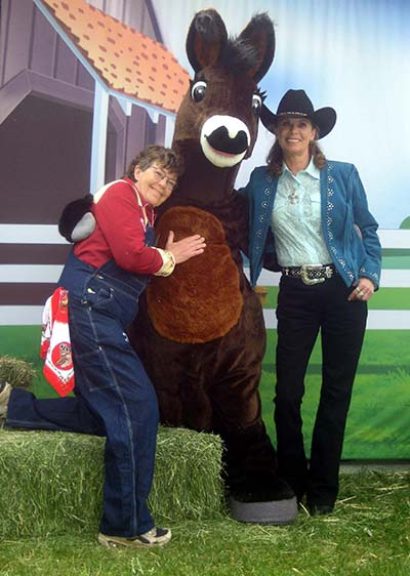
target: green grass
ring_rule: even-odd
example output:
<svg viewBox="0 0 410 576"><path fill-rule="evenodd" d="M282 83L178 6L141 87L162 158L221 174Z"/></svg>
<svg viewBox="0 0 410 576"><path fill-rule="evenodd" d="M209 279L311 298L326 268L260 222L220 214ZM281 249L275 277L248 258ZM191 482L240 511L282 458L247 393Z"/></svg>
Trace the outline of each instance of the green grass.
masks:
<svg viewBox="0 0 410 576"><path fill-rule="evenodd" d="M378 330L368 330L366 333L360 360L359 371L379 373L384 366L387 372L395 372L397 366L410 367L410 346L409 344L410 332L406 330L392 330L388 331ZM267 330L267 349L265 357L264 365L273 367L274 357L274 352L276 344L276 330ZM321 361L320 337L318 339L311 355L311 366L318 366Z"/></svg>
<svg viewBox="0 0 410 576"><path fill-rule="evenodd" d="M361 459L381 460L410 459L410 443L409 420L408 416L410 408L409 396L410 374L399 371L395 373L387 374L377 380L371 375L361 375L356 378L351 406L348 417L342 459ZM306 452L310 454L310 445L316 409L318 405L321 381L319 374L308 374L305 381L306 391L302 407L303 426ZM264 371L262 381L261 391L263 410L263 417L268 431L275 444L275 432L273 422L273 405L272 401L274 381L274 373ZM392 397L397 400L392 403Z"/></svg>
<svg viewBox="0 0 410 576"><path fill-rule="evenodd" d="M410 513L409 506L410 492L409 488L410 474L402 472L362 472L342 476L340 497L334 515L310 518L302 509L295 524L287 527L277 527L240 524L226 517L217 520L169 522L174 534L171 543L161 549L132 551L126 550L106 550L96 543L94 533L41 538L5 539L0 540L0 576L131 576L355 576L407 576L410 570L409 555Z"/></svg>
<svg viewBox="0 0 410 576"><path fill-rule="evenodd" d="M31 363L39 363L39 356L41 332L41 326L0 326L0 356L16 356L19 358Z"/></svg>

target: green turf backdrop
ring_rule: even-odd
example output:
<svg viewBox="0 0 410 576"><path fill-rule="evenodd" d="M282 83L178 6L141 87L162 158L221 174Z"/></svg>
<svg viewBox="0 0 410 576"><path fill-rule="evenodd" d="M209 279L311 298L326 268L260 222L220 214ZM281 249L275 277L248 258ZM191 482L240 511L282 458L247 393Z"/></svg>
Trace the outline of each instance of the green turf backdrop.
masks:
<svg viewBox="0 0 410 576"><path fill-rule="evenodd" d="M410 459L409 409L410 405L410 330L368 330L366 336L354 388L352 402L347 425L343 455L343 459ZM0 356L11 355L28 361L38 368L38 376L33 385L33 392L40 397L57 396L41 375L41 363L38 355L41 328L37 326L0 326ZM306 448L308 454L312 429L320 388L321 354L318 340L312 355L306 379L306 392L303 404L303 413ZM261 392L264 419L271 437L275 442L275 435L272 416L273 408L272 402L275 383L274 362L276 330L267 330L268 342L263 368L263 375L260 388ZM410 287L398 288L382 288L369 301L369 310L408 310L410 306ZM383 250L383 269L410 269L410 250L395 250ZM277 287L269 287L264 307L273 310L276 305Z"/></svg>
<svg viewBox="0 0 410 576"><path fill-rule="evenodd" d="M343 458L348 459L409 459L409 434L408 417L409 411L410 359L409 332L400 330L382 331L367 331L359 369L355 384L353 398L347 426ZM30 362L38 368L38 376L33 385L33 390L39 397L53 397L57 396L41 375L41 363L38 357L38 350L40 335L40 327L0 327L0 356L12 355ZM306 445L308 453L314 416L320 385L320 348L317 344L313 352L306 380L306 393L303 405ZM276 340L276 332L269 329L267 352L263 368L263 375L260 389L262 398L264 419L271 436L275 440L272 416L272 403L275 381L273 358Z"/></svg>

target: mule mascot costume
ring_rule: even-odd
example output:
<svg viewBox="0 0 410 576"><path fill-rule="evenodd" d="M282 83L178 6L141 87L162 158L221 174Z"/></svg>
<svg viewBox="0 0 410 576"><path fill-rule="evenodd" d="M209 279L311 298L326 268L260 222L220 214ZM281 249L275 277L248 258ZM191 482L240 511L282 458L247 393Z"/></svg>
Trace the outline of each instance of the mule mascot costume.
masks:
<svg viewBox="0 0 410 576"><path fill-rule="evenodd" d="M224 444L224 477L233 518L248 522L290 523L295 518L297 511L296 499L291 489L277 476L276 455L261 417L261 404L258 390L266 342L266 335L261 306L243 271L242 253L247 251L248 212L244 199L234 190L234 183L242 160L250 156L256 139L260 111L263 98L256 85L268 70L274 57L275 39L272 21L264 14L254 16L236 40L229 38L223 21L214 9L197 12L191 24L186 41L187 54L195 75L177 114L173 146L184 157L185 171L169 200L160 207L156 228L159 246L164 247L169 230L174 230L176 240L192 234L204 235L207 245L205 253L178 266L169 278L154 277L147 289L139 314L129 333L130 339L141 358L157 392L162 424L169 426L178 426L220 434Z"/></svg>

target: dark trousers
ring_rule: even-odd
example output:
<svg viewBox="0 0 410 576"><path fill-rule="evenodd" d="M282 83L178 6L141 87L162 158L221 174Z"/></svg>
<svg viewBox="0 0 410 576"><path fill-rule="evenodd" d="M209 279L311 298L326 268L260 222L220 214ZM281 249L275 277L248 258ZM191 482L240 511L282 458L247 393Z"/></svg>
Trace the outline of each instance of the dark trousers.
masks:
<svg viewBox="0 0 410 576"><path fill-rule="evenodd" d="M334 504L338 493L338 479L345 427L351 396L353 383L362 347L367 317L367 304L359 301L348 302L347 297L351 291L337 274L321 283L314 285L305 285L300 279L285 276L281 278L277 309L278 327L278 339L276 355L276 365L277 377L274 415L277 435L277 448L279 471L290 484L300 499L306 492L308 504ZM304 379L309 359L319 331L321 335L322 355L322 381L319 406L317 410L312 439L310 463L309 468L305 453L302 429L301 406L304 393Z"/></svg>
<svg viewBox="0 0 410 576"><path fill-rule="evenodd" d="M106 436L103 514L100 530L105 534L132 537L150 530L154 525L147 505L147 500L152 483L155 458L156 438L159 416L155 391L137 355L130 345L125 330L136 314L139 294L145 287L144 279L132 276L117 268L112 262L97 271L70 256L60 283L69 290L69 321L76 380L75 397L52 399L36 399L31 393L16 389L11 393L6 426L18 428L72 431Z"/></svg>

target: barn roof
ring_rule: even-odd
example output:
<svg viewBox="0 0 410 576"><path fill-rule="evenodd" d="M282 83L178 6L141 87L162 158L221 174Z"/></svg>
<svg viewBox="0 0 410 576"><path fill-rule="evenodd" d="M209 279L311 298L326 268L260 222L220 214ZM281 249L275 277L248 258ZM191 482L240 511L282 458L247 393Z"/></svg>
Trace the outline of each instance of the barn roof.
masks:
<svg viewBox="0 0 410 576"><path fill-rule="evenodd" d="M188 88L189 78L188 72L179 64L175 58L162 44L139 32L125 25L118 20L91 6L84 0L41 0L84 56L91 64L103 81L112 89L122 94L174 113L178 110L180 103Z"/></svg>

